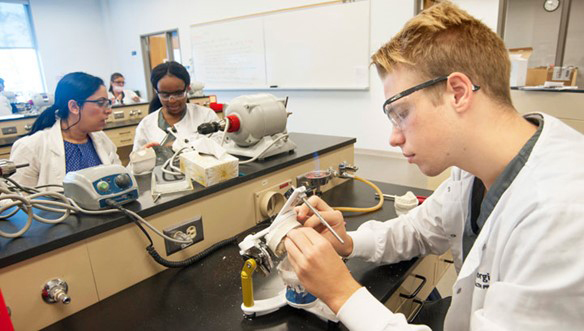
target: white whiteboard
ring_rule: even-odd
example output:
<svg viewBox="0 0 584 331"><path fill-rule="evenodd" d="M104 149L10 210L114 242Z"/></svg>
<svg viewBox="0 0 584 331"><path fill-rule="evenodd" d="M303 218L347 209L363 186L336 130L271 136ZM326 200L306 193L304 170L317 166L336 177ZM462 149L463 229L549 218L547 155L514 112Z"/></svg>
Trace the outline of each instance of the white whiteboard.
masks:
<svg viewBox="0 0 584 331"><path fill-rule="evenodd" d="M259 87L265 87L266 80L263 29L263 21L248 18L214 25L206 25L191 29L191 33L193 52L193 63L196 80L203 82L208 86L216 86L225 87L236 86L248 88Z"/></svg>
<svg viewBox="0 0 584 331"><path fill-rule="evenodd" d="M342 3L306 8L200 25L191 26L192 51L195 79L204 83L206 89L213 90L236 89L367 89L369 85L369 0L350 3Z"/></svg>

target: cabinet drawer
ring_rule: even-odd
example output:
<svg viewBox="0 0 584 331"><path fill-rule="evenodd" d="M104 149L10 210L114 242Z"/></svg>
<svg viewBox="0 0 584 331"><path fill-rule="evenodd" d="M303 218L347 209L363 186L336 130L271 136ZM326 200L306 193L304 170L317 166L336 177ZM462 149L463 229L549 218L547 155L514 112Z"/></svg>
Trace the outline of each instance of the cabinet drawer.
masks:
<svg viewBox="0 0 584 331"><path fill-rule="evenodd" d="M0 137L4 138L9 137L15 137L25 135L29 133L36 118L28 118L24 119L20 119L9 121L2 122L0 126Z"/></svg>
<svg viewBox="0 0 584 331"><path fill-rule="evenodd" d="M134 138L136 126L132 127L127 127L108 130L104 131L116 146L119 147L129 146L133 145Z"/></svg>
<svg viewBox="0 0 584 331"><path fill-rule="evenodd" d="M0 150L0 159L9 159L11 150L11 146L7 146L5 147L1 147Z"/></svg>
<svg viewBox="0 0 584 331"><path fill-rule="evenodd" d="M405 291L401 293L406 296L414 293L420 286L421 282L423 282L422 278L425 279L425 283L422 289L418 293L416 297L420 299L425 300L434 287L435 281L434 275L435 273L435 267L437 256L433 255L429 255L422 258L422 260L408 276L401 286Z"/></svg>
<svg viewBox="0 0 584 331"><path fill-rule="evenodd" d="M435 271L437 256L433 255L430 255L422 258L420 262L407 277L397 290L384 304L388 308L395 313L401 313L408 317L419 308L418 301L422 301L426 299L434 287Z"/></svg>

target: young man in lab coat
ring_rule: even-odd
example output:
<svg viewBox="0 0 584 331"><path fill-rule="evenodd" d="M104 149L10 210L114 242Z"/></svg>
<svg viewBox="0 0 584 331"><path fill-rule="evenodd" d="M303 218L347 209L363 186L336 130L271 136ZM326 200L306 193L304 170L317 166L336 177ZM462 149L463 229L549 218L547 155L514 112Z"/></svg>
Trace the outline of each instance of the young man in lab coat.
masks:
<svg viewBox="0 0 584 331"><path fill-rule="evenodd" d="M339 257L361 258L378 263L392 263L428 254L441 254L450 249L453 254L458 277L454 285L452 301L443 325L445 330L580 330L584 327L584 171L584 136L553 117L543 114L520 115L512 106L509 83L510 64L504 42L485 25L450 3L441 3L429 8L408 22L400 32L371 57L383 82L386 100L383 110L393 124L390 145L400 147L405 157L427 175L435 176L452 166L452 175L424 203L407 214L386 222L369 221L354 232L346 233L342 215L314 196L311 201L346 241L342 246L305 206L298 208L298 218L305 226L290 232L286 240L288 255L303 285L328 305L350 330L429 330L427 325L409 325L403 315L392 313L353 278Z"/></svg>

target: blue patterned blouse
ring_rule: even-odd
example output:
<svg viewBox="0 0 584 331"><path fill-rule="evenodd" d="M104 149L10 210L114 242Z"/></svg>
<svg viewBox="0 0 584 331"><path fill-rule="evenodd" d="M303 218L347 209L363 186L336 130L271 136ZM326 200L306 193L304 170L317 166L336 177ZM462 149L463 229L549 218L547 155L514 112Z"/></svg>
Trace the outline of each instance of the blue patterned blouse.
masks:
<svg viewBox="0 0 584 331"><path fill-rule="evenodd" d="M66 173L83 169L103 164L100 159L90 138L88 138L87 142L82 144L76 144L64 141L66 164Z"/></svg>

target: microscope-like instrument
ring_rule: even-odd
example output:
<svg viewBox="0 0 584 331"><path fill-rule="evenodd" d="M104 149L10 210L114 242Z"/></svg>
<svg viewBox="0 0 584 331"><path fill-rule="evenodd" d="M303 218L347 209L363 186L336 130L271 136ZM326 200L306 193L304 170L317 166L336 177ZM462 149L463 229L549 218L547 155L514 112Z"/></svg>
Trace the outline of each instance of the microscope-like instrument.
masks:
<svg viewBox="0 0 584 331"><path fill-rule="evenodd" d="M287 118L289 114L286 110L287 99L278 99L274 96L269 94L258 94L254 95L246 95L235 98L228 105L225 111L225 119L217 122L204 123L198 127L198 132L203 135L223 130L226 138L223 146L229 154L248 157L261 160L274 155L293 151L297 147L289 138L286 130Z"/></svg>
<svg viewBox="0 0 584 331"><path fill-rule="evenodd" d="M338 322L335 314L321 301L305 290L299 281L287 258L283 240L289 231L302 225L297 221L294 207L303 202L307 204L336 237L342 242L342 240L306 199L306 188L301 186L293 190L283 207L269 227L255 234L249 235L239 244L240 254L246 259L241 273L243 302L241 306L245 316L252 317L263 315L273 312L285 305L289 305L293 307L306 310L315 314L322 319ZM269 275L277 261L279 261L277 268L285 286L281 291L268 298L260 300L254 300L253 275L256 270L260 271L265 276Z"/></svg>

